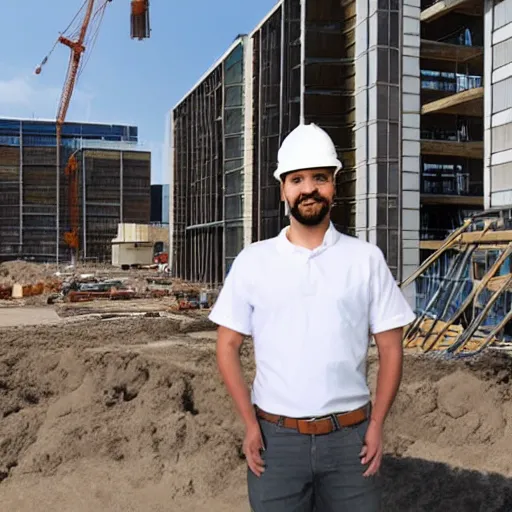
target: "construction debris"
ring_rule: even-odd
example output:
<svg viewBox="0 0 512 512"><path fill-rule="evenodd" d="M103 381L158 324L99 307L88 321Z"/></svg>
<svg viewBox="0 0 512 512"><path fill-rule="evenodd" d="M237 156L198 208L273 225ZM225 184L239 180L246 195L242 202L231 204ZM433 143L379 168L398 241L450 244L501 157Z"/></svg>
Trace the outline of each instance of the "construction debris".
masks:
<svg viewBox="0 0 512 512"><path fill-rule="evenodd" d="M39 302L44 301L48 304L98 302L103 303L113 301L141 301L145 299L167 299L162 310L167 311L198 309L209 309L215 300L219 290L205 288L203 284L186 282L179 279L171 279L168 274L157 265L146 269L130 268L127 272L108 265L69 266L60 271L56 265L46 265L21 261L14 261L0 264L0 300L18 303L28 297L42 296ZM141 303L139 308L135 307L132 313L144 313L144 307ZM100 311L104 306L98 305Z"/></svg>
<svg viewBox="0 0 512 512"><path fill-rule="evenodd" d="M439 250L432 254L416 272L402 283L402 289L415 282L416 288L418 318L405 330L404 347L417 348L424 352L435 352L454 357L473 356L491 346L512 349L512 209L501 209L482 212L466 220L462 226L448 237Z"/></svg>

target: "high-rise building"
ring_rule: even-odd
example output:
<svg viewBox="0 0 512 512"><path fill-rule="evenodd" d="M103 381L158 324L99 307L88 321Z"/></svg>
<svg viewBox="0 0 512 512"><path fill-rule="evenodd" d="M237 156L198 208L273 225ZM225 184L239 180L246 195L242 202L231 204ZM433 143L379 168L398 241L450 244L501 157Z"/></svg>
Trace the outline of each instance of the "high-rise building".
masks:
<svg viewBox="0 0 512 512"><path fill-rule="evenodd" d="M70 250L65 241L65 233L71 231L70 200L71 188L65 170L69 157L74 154L78 164L77 174L78 232L78 254L80 260L109 261L111 253L111 240L116 236L118 222L149 224L150 210L150 153L139 147L136 127L85 123L66 123L63 128L59 173L56 168L56 124L50 121L10 119L2 118L0 122L0 261L20 258L38 261L69 261Z"/></svg>
<svg viewBox="0 0 512 512"><path fill-rule="evenodd" d="M169 184L153 184L151 187L151 209L150 222L153 224L162 224L169 225Z"/></svg>
<svg viewBox="0 0 512 512"><path fill-rule="evenodd" d="M508 206L512 205L512 0L486 0L484 6L485 17L484 30L484 46L485 62L484 81L486 85L484 89L485 114L484 121L484 172L485 206L490 207Z"/></svg>
<svg viewBox="0 0 512 512"><path fill-rule="evenodd" d="M245 135L250 128L246 102L252 98L246 91L249 69L243 64L248 61L247 37L239 37L226 53L179 103L171 112L172 152L173 171L170 178L172 205L170 214L171 236L170 254L172 255L175 274L187 279L212 283L221 283L229 265L244 245L252 239L252 215L251 204L252 174L248 161L250 151L246 145L253 142Z"/></svg>
<svg viewBox="0 0 512 512"><path fill-rule="evenodd" d="M512 60L507 49L512 30L512 1L433 0L346 0L281 0L250 34L239 37L228 51L171 111L171 256L174 275L213 284L221 283L234 257L247 243L274 236L287 222L273 175L280 143L297 124L315 122L332 136L344 167L337 181L337 199L331 215L337 228L380 246L396 279L406 279L464 217L483 208L512 203L512 143L507 131L511 118L507 85L512 75Z"/></svg>

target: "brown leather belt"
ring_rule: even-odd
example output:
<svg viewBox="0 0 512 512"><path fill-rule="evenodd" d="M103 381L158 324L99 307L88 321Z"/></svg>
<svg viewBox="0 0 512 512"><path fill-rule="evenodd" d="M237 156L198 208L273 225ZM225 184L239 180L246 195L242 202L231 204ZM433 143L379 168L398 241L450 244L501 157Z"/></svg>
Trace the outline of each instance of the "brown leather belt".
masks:
<svg viewBox="0 0 512 512"><path fill-rule="evenodd" d="M300 434L317 435L322 435L327 434L344 427L350 427L361 423L370 417L370 403L360 408L349 412L328 415L316 418L292 418L268 413L255 406L256 414L259 418L286 428L297 430Z"/></svg>

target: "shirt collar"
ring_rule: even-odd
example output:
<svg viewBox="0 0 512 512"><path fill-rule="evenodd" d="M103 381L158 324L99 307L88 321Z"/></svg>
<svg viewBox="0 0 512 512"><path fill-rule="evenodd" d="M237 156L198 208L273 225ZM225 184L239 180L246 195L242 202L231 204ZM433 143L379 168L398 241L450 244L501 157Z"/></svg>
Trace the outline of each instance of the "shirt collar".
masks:
<svg viewBox="0 0 512 512"><path fill-rule="evenodd" d="M337 243L340 238L340 233L337 231L332 222L330 222L322 243L320 246L312 250L295 245L288 240L287 233L290 226L287 226L281 230L277 238L277 243L278 251L282 253L299 253L315 255L320 253Z"/></svg>

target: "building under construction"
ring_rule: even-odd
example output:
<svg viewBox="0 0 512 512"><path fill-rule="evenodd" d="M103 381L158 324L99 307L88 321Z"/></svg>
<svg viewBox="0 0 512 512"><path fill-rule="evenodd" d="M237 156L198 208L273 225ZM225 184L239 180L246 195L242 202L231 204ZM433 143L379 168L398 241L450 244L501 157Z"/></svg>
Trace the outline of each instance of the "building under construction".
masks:
<svg viewBox="0 0 512 512"><path fill-rule="evenodd" d="M379 244L385 252L392 270L399 276L403 266L402 240L408 237L418 241L418 227L402 225L400 207L402 200L400 182L401 123L400 30L401 5L387 4L371 15L368 9L357 19L357 2L282 0L250 34L238 37L226 53L171 112L172 154L171 188L173 197L170 222L172 226L171 253L174 275L213 284L222 282L232 260L247 243L275 236L287 222L279 196L279 186L273 177L279 145L285 136L301 122L314 122L326 130L334 140L344 166L338 179L336 204L332 211L333 220L339 229ZM378 171L380 179L371 179Z"/></svg>
<svg viewBox="0 0 512 512"><path fill-rule="evenodd" d="M65 174L66 163L72 154L76 157L78 164L77 174L78 182L76 202L78 206L78 255L80 260L111 261L111 240L116 236L118 222L148 224L150 219L150 153L142 150L138 144L137 127L129 126L76 123L66 123L63 127L60 173L56 169L56 133L55 122L34 120L0 119L0 260L24 259L45 262L70 261L70 249L65 241L65 234L71 230L69 177Z"/></svg>
<svg viewBox="0 0 512 512"><path fill-rule="evenodd" d="M315 122L331 134L343 165L338 181L333 220L337 228L376 244L382 249L397 280L406 279L469 214L511 202L512 175L506 175L512 159L510 137L506 137L511 105L505 92L512 69L507 45L512 35L512 0L414 0L373 2L369 0L282 0L249 35L239 36L228 51L172 110L170 128L172 136L171 159L171 255L174 275L213 284L221 283L234 257L247 243L275 236L287 221L280 202L278 184L273 178L279 146L286 135L301 122Z"/></svg>

